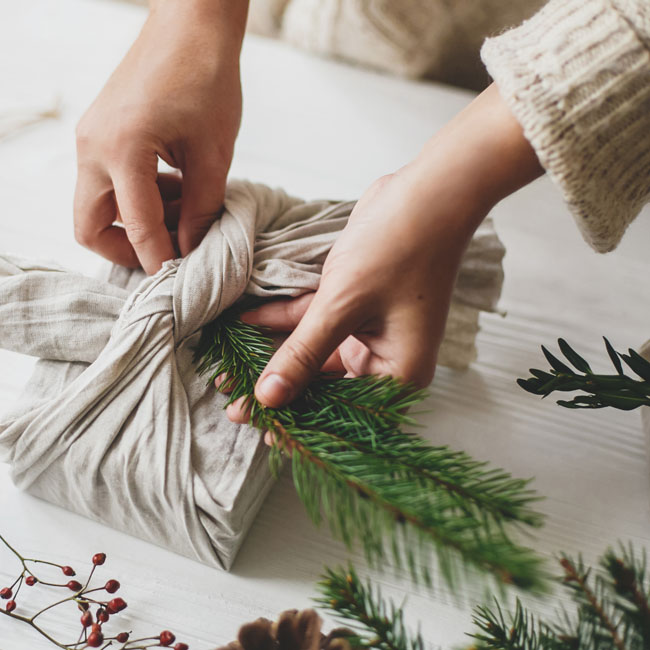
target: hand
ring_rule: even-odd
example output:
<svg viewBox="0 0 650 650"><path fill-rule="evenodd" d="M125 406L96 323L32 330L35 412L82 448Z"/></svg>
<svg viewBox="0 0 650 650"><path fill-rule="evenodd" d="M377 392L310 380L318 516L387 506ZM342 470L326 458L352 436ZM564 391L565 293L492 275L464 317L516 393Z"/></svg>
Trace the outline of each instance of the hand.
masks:
<svg viewBox="0 0 650 650"><path fill-rule="evenodd" d="M132 267L142 266L148 274L156 272L164 261L187 253L196 247L218 215L224 199L225 185L241 115L241 92L238 60L248 3L213 0L160 0L153 4L150 14L138 38L80 122L77 129L78 173L74 208L75 236L81 244L117 263ZM158 178L158 157L182 172L182 199L177 202L181 189L167 177ZM177 248L169 232L177 227ZM168 201L164 189L171 185L174 189Z"/></svg>
<svg viewBox="0 0 650 650"><path fill-rule="evenodd" d="M407 174L398 173L375 182L355 206L346 227L328 255L318 292L295 299L272 302L241 316L246 322L271 328L275 332L292 332L276 353L264 371L256 389L257 399L270 406L278 406L294 398L328 359L326 370L341 370L349 376L369 374L392 375L422 386L427 385L433 376L438 348L442 338L455 277L465 245L465 237L454 237L452 242L442 237L432 237L422 246L423 232L421 221L431 219L429 204L405 213L404 208L413 189ZM237 402L229 407L228 415L236 421L245 421L248 417ZM452 211L454 206L439 202L440 210Z"/></svg>
<svg viewBox="0 0 650 650"><path fill-rule="evenodd" d="M279 330L293 330L266 367L256 384L255 397L266 406L278 407L294 399L336 350L347 375L388 374L422 387L432 381L438 349L443 336L451 295L462 256L476 228L496 202L544 172L519 126L493 85L428 142L418 158L391 176L380 179L362 196L324 265L320 287L314 296L269 304L243 315L245 321ZM244 422L249 418L239 402L228 407L229 418Z"/></svg>

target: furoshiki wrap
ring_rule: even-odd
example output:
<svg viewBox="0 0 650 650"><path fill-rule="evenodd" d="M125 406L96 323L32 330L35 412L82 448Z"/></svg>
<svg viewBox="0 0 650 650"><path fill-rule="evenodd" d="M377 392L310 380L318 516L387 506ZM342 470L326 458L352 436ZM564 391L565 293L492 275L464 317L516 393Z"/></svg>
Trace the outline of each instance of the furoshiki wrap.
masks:
<svg viewBox="0 0 650 650"><path fill-rule="evenodd" d="M226 400L196 374L192 356L200 329L246 293L262 297L295 296L317 288L324 259L352 210L354 202L303 201L262 185L237 180L228 185L223 215L214 223L199 247L183 259L167 262L154 277L113 265L102 279L91 278L53 266L0 255L0 347L41 358L19 402L0 419L0 457L11 464L11 475L17 486L47 501L211 565L229 569L246 532L272 484L265 448L256 429L230 422L222 408ZM488 220L479 229L466 253L459 275L439 362L464 367L473 359L478 310L494 310L501 289L503 248Z"/></svg>

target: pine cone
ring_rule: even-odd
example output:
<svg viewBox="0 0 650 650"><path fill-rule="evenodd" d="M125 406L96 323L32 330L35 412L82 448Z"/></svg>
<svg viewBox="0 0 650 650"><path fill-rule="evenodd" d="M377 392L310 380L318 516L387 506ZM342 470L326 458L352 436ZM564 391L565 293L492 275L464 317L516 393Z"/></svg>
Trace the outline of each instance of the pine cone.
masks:
<svg viewBox="0 0 650 650"><path fill-rule="evenodd" d="M355 633L345 628L337 628L325 636L321 631L322 621L316 612L312 609L299 611L295 610L287 610L281 614L275 623L262 617L241 627L238 634L238 639L217 650L353 650L347 638Z"/></svg>

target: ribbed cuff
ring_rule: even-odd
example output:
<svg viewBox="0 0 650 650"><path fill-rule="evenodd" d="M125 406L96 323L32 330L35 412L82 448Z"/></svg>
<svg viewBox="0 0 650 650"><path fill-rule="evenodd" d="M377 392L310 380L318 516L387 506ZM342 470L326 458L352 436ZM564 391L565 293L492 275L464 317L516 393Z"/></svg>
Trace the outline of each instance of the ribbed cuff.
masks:
<svg viewBox="0 0 650 650"><path fill-rule="evenodd" d="M550 177L560 187L586 241L600 253L615 249L627 227L650 196L650 55L630 23L606 0L551 0L541 11L520 26L485 42L481 51L483 61Z"/></svg>

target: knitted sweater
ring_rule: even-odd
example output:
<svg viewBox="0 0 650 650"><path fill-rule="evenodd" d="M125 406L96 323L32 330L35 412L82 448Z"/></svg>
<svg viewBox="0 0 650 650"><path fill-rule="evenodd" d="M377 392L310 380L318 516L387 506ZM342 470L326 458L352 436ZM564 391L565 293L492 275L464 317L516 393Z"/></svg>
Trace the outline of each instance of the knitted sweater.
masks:
<svg viewBox="0 0 650 650"><path fill-rule="evenodd" d="M483 60L549 176L559 185L586 241L599 252L607 252L616 247L627 227L650 197L650 2L646 0L551 0L538 13L518 27L485 41L481 53Z"/></svg>

